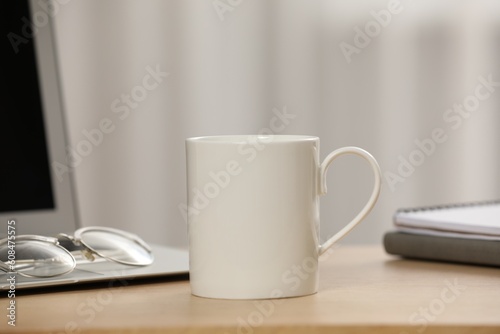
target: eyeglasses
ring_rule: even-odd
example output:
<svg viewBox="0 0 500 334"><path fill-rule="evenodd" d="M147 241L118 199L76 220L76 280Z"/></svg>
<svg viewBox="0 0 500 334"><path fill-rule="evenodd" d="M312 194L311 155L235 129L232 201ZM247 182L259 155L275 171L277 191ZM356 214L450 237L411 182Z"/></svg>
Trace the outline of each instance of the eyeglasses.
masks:
<svg viewBox="0 0 500 334"><path fill-rule="evenodd" d="M96 260L96 255L100 258L122 264L134 266L143 266L150 265L154 260L151 248L137 235L117 229L104 227L86 227L76 230L73 236L60 233L57 238L34 235L26 235L16 236L14 244L8 242L7 238L0 240L0 271L15 272L26 277L47 278L66 274L71 272L76 267L77 261L71 251L80 251L85 258L90 261Z"/></svg>

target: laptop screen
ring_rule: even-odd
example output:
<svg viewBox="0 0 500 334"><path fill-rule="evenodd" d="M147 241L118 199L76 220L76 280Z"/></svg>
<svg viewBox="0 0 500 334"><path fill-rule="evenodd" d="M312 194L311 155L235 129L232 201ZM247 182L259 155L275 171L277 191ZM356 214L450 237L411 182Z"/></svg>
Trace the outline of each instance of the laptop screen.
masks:
<svg viewBox="0 0 500 334"><path fill-rule="evenodd" d="M69 145L66 134L66 126L56 49L55 21L45 6L46 2L35 0L5 1L0 12L2 47L3 60L0 65L2 87L0 95L0 238L6 234L8 222L15 219L17 235L30 234L53 235L57 233L74 231L78 224L78 218L72 172L69 168L63 176L58 178L53 166L56 162L67 164L66 149Z"/></svg>
<svg viewBox="0 0 500 334"><path fill-rule="evenodd" d="M39 84L35 51L32 29L28 23L30 19L28 1L4 1L1 12L3 63L0 67L3 89L0 90L0 119L2 138L2 146L0 172L2 183L0 194L0 212L5 212L46 209L53 209L55 205L50 174L45 129L42 111L42 104Z"/></svg>

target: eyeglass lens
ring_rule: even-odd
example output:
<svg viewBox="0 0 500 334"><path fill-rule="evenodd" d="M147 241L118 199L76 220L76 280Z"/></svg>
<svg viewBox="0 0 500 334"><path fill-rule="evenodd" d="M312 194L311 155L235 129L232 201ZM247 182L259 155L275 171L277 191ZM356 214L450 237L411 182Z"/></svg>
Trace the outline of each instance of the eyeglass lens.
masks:
<svg viewBox="0 0 500 334"><path fill-rule="evenodd" d="M23 276L42 277L49 277L61 275L70 272L75 266L75 261L71 254L64 249L53 244L53 243L35 240L23 240L16 242L15 271L19 273ZM6 245L0 248L0 260L7 264L8 258L8 253Z"/></svg>
<svg viewBox="0 0 500 334"><path fill-rule="evenodd" d="M109 231L95 229L97 230L88 230L83 232L80 237L83 244L99 255L106 258L120 263L132 265L146 265L151 264L153 260L152 255L150 252L137 242L125 236Z"/></svg>

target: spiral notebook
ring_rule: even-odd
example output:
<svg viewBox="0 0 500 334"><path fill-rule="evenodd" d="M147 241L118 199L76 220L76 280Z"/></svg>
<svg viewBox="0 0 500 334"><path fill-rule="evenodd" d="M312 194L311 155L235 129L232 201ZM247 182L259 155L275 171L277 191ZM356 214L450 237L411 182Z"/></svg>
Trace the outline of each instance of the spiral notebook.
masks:
<svg viewBox="0 0 500 334"><path fill-rule="evenodd" d="M396 212L393 218L396 230L386 233L384 237L384 244L386 251L390 254L413 258L494 266L500 266L500 201L491 201L487 202L481 202L417 208L401 209Z"/></svg>
<svg viewBox="0 0 500 334"><path fill-rule="evenodd" d="M500 240L500 201L493 201L489 202L481 202L449 205L398 210L394 216L394 224L398 230L416 233L438 235L444 235L460 237L469 237Z"/></svg>

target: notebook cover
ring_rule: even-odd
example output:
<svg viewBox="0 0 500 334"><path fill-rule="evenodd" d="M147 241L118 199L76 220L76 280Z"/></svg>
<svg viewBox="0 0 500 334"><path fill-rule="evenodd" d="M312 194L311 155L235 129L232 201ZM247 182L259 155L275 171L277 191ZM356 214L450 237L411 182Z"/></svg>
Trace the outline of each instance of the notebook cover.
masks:
<svg viewBox="0 0 500 334"><path fill-rule="evenodd" d="M500 267L500 241L496 240L467 239L463 238L449 237L415 234L400 232L387 232L384 237L384 246L387 253L401 256L411 258L472 264L494 266Z"/></svg>

